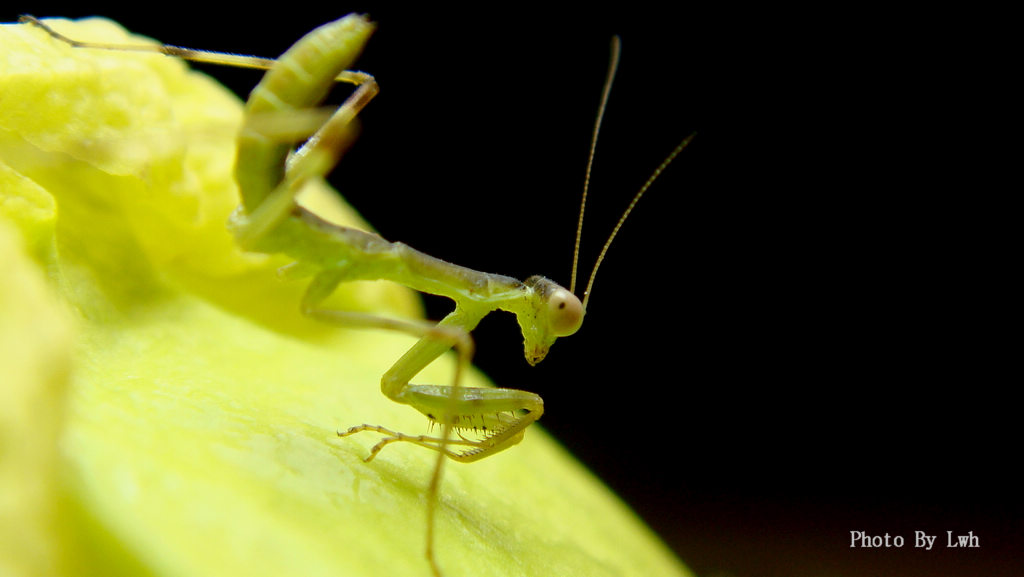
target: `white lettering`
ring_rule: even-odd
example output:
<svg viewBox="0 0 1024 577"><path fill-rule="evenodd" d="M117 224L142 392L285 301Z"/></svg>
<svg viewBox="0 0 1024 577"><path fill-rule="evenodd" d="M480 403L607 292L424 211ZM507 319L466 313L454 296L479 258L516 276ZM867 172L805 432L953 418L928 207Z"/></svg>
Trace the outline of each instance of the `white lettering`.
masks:
<svg viewBox="0 0 1024 577"><path fill-rule="evenodd" d="M883 547L887 548L896 547L902 547L904 543L904 538L898 535L892 538L887 532L884 536L870 536L863 531L850 531L851 539L850 547L875 548Z"/></svg>
<svg viewBox="0 0 1024 577"><path fill-rule="evenodd" d="M967 535L958 535L954 543L953 531L947 531L947 548L954 548L964 547L975 548L979 548L980 546L978 536L973 535L973 531L969 531Z"/></svg>
<svg viewBox="0 0 1024 577"><path fill-rule="evenodd" d="M915 547L925 547L927 551L931 549L937 536L930 536L926 534L922 531L915 531Z"/></svg>

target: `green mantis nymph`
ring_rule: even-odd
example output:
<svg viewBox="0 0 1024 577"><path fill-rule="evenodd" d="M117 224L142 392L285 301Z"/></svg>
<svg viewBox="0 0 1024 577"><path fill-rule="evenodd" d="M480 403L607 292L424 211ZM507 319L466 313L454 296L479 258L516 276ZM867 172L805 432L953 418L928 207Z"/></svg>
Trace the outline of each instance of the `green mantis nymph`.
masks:
<svg viewBox="0 0 1024 577"><path fill-rule="evenodd" d="M286 254L295 261L288 274L312 279L300 305L305 315L334 325L395 330L420 339L382 376L381 391L394 402L410 405L440 427L439 435L409 435L380 426L363 424L338 433L341 438L368 431L385 435L369 452L368 462L390 443L407 442L438 452L428 491L427 556L434 574L441 574L434 552L435 509L445 457L466 463L493 455L522 441L526 429L544 413L543 399L534 393L514 389L461 387L460 378L472 355L474 344L468 333L491 311L502 310L515 314L523 334L525 359L532 365L543 360L556 340L580 330L596 273L606 251L635 204L665 168L691 142L692 134L679 143L640 188L605 244L580 299L575 293L578 260L575 255L569 289L539 275L520 281L508 276L479 272L432 257L399 242L388 242L378 235L332 224L297 203L296 196L308 180L326 177L355 138L353 120L379 91L371 75L349 70L374 30L374 25L361 15L350 15L311 31L277 60L162 46L85 43L64 37L30 16L22 20L40 26L56 39L81 48L156 52L195 61L268 70L246 104L246 119L239 135L235 175L242 201L230 224L240 245L248 251ZM454 300L455 309L438 323L396 319L323 307L325 301L340 283L361 280L385 280ZM300 115L319 106L335 82L354 84L356 90L295 150L291 138L262 122L269 115ZM452 383L447 386L410 383L420 371L454 347L459 357ZM617 38L591 145L591 158L618 60ZM576 241L577 255L590 168L588 164Z"/></svg>

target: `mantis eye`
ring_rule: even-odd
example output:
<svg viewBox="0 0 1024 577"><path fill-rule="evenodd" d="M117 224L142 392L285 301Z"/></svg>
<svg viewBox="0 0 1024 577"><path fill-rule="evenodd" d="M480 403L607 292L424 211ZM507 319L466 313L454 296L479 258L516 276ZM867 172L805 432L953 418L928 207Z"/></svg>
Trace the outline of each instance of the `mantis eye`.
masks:
<svg viewBox="0 0 1024 577"><path fill-rule="evenodd" d="M554 334L559 337L572 335L579 330L585 313L582 303L574 294L563 288L559 288L550 295L547 303L548 309L549 326Z"/></svg>

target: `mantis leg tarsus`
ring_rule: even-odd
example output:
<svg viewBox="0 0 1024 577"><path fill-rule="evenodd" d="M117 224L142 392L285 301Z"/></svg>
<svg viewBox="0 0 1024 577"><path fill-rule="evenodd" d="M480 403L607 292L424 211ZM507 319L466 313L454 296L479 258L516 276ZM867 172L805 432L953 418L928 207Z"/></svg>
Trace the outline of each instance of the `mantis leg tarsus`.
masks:
<svg viewBox="0 0 1024 577"><path fill-rule="evenodd" d="M377 425L364 424L352 427L345 431L337 433L339 437L346 437L361 432L370 431L379 433L386 436L370 449L370 454L363 461L371 461L384 447L397 442L408 442L419 446L437 451L445 456L457 461L477 460L467 458L467 453L475 454L474 450L479 450L484 442L463 437L446 439L442 437L434 437L426 435L408 435ZM446 448L452 445L459 445L472 448L465 452L457 452Z"/></svg>

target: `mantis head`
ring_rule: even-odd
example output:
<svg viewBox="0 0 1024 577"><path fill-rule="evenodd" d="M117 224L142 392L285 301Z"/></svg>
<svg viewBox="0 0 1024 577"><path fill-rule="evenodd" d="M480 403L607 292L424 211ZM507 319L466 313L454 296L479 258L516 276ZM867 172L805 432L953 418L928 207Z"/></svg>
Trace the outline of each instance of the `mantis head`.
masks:
<svg viewBox="0 0 1024 577"><path fill-rule="evenodd" d="M532 366L543 360L552 344L560 337L571 335L578 331L582 323L585 312L583 304L573 293L554 282L541 276L534 276L527 279L524 284L533 291L533 297L530 301L532 305L527 314L518 314L517 317L524 336L524 351L527 362Z"/></svg>
<svg viewBox="0 0 1024 577"><path fill-rule="evenodd" d="M525 355L529 364L534 365L542 361L551 346L557 338L574 334L581 326L596 274L609 248L623 224L646 191L682 150L686 148L696 133L692 133L676 146L655 170L634 196L614 227L602 248L592 270L581 301L575 294L583 220L597 140L602 120L619 60L620 42L617 36L612 41L611 58L594 128L584 181L583 194L581 199L569 290L542 276L532 276L524 282L533 291L527 310L517 314L524 337Z"/></svg>

